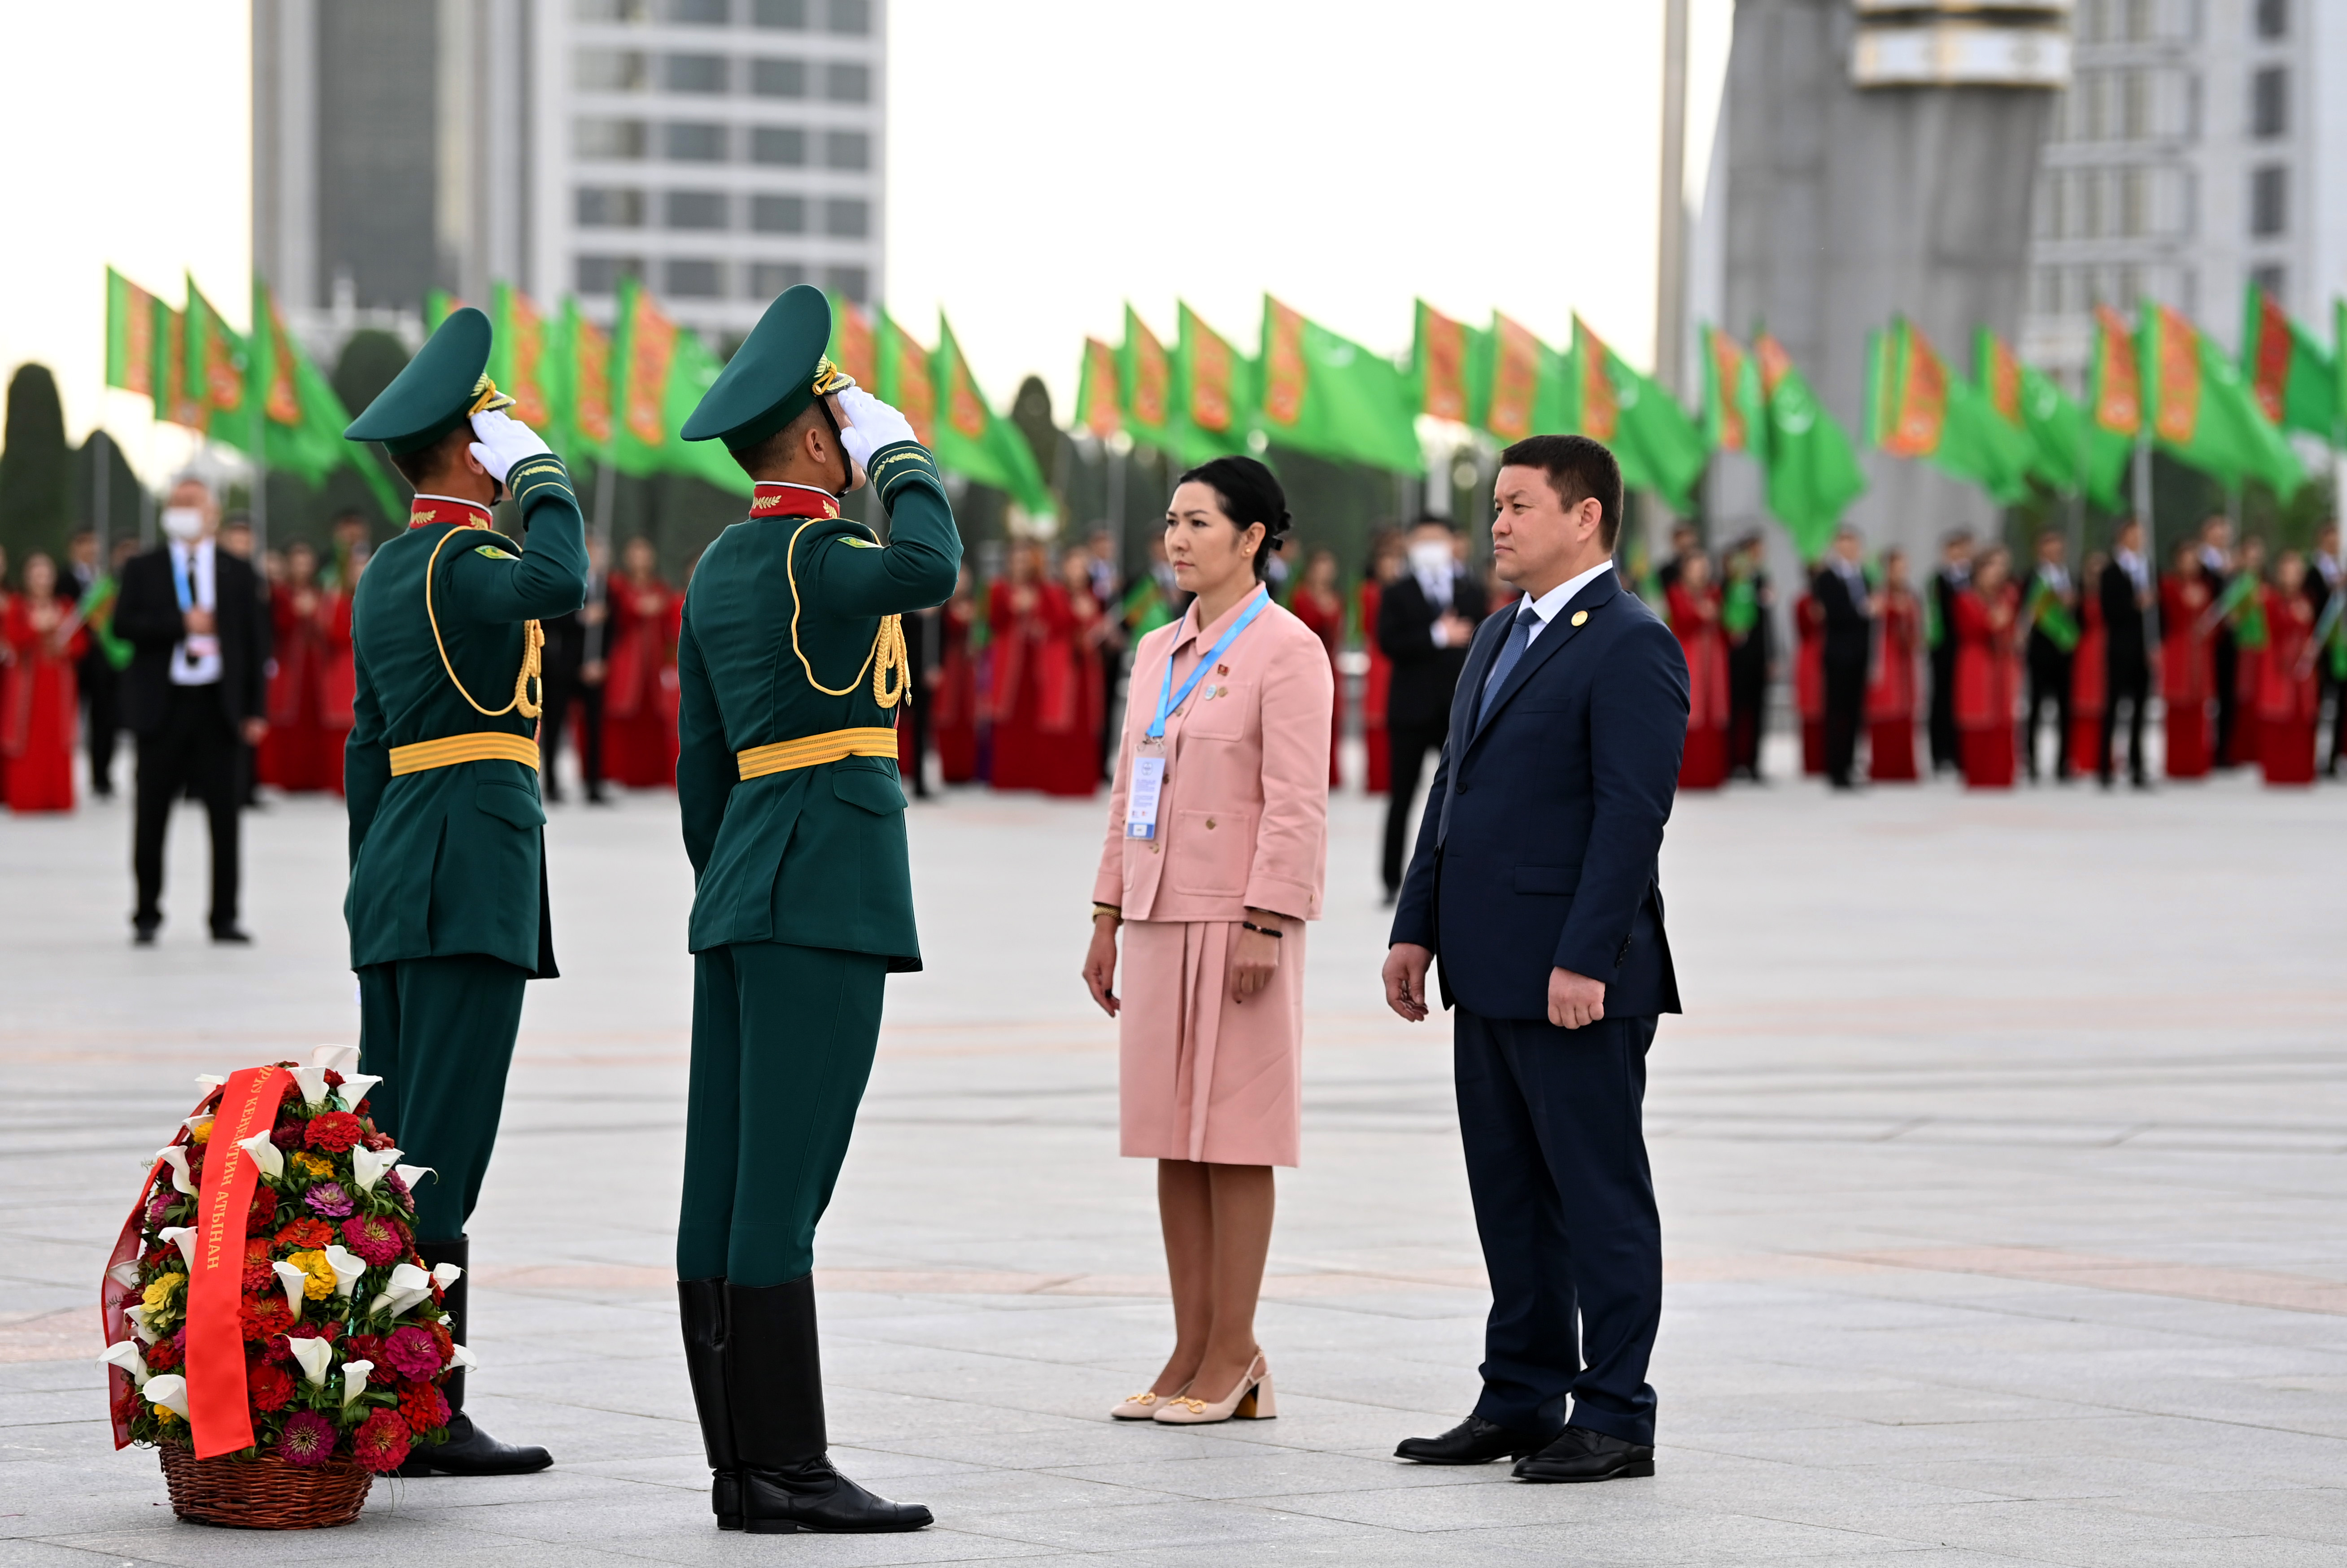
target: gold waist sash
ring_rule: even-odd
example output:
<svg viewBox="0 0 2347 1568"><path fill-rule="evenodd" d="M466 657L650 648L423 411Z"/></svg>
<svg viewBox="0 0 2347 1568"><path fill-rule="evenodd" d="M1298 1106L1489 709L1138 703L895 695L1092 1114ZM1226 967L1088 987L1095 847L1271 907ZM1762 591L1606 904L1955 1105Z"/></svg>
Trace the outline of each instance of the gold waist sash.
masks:
<svg viewBox="0 0 2347 1568"><path fill-rule="evenodd" d="M740 777L743 781L833 762L854 756L897 757L898 750L895 730L887 727L846 728L803 738L750 748L736 753Z"/></svg>
<svg viewBox="0 0 2347 1568"><path fill-rule="evenodd" d="M510 760L536 769L540 765L539 747L533 738L505 733L474 733L390 748L389 755L391 774L397 776L481 760Z"/></svg>

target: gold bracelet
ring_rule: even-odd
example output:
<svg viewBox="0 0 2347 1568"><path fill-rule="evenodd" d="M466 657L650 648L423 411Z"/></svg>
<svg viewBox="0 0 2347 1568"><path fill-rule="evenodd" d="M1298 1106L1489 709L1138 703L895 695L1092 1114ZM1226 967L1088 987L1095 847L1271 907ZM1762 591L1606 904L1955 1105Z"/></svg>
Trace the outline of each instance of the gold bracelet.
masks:
<svg viewBox="0 0 2347 1568"><path fill-rule="evenodd" d="M1096 902L1092 906L1092 915L1095 919L1105 913L1121 924L1123 920L1120 907Z"/></svg>

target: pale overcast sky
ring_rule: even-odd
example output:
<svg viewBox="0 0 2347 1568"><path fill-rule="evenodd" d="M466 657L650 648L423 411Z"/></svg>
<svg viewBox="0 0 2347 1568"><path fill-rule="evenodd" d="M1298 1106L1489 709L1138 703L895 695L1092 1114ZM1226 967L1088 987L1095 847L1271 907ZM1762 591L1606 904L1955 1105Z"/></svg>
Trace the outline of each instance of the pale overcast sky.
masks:
<svg viewBox="0 0 2347 1568"><path fill-rule="evenodd" d="M1499 307L1560 342L1576 308L1634 363L1651 361L1660 64L1660 0L1460 0L1332 5L1322 0L1186 0L1181 5L1056 0L892 0L887 207L890 307L926 339L942 302L991 398L1005 404L1022 374L1043 374L1068 414L1082 335L1117 336L1125 299L1170 335L1177 295L1252 353L1264 291L1382 352L1408 347L1412 296L1473 321ZM176 302L182 269L240 323L248 299L250 154L248 5L231 0L116 0L103 6L0 0L0 182L13 241L0 250L0 373L36 358L57 371L75 435L102 418L151 476L185 454L175 432L149 429L137 399L103 392L104 270L108 261ZM1703 169L1733 0L1696 0L1692 179Z"/></svg>

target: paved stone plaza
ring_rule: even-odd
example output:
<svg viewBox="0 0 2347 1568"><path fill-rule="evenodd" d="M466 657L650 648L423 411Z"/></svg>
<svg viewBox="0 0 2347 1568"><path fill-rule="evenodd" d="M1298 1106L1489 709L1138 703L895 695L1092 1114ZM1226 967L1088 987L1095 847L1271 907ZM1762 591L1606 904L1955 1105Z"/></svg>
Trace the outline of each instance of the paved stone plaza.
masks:
<svg viewBox="0 0 2347 1568"><path fill-rule="evenodd" d="M1113 1037L1077 979L1101 808L965 793L912 815L928 971L895 979L875 1085L819 1247L835 1458L877 1491L932 1506L938 1526L911 1537L750 1539L713 1530L675 1328L670 1254L680 1163L690 968L682 942L690 884L667 798L559 811L550 835L561 980L532 989L498 1155L476 1221L476 1411L497 1434L550 1445L558 1466L528 1479L381 1482L358 1525L285 1542L174 1522L151 1453L109 1450L96 1352L96 1283L145 1160L195 1098L190 1079L356 1036L340 913L344 831L338 802L279 803L249 827L250 951L215 951L202 940L200 820L176 825L171 923L155 951L128 946L126 807L88 806L69 821L0 820L0 1566L367 1559L412 1564L888 1563L1085 1556L1127 1564L1481 1563L2316 1564L2347 1561L2347 989L2340 967L2347 792L2280 795L2240 779L2141 797L2050 789L1982 799L1939 785L1840 799L1796 784L1681 803L1665 856L1671 928L1689 1013L1661 1027L1647 1112L1670 1260L1656 1478L1570 1489L1392 1461L1395 1440L1450 1425L1473 1400L1483 1293L1450 1108L1446 1025L1403 1026L1379 1005L1374 802L1336 803L1327 920L1311 933L1305 1166L1286 1175L1261 1335L1279 1383L1281 1418L1184 1432L1110 1424L1106 1408L1149 1377L1170 1340L1148 1165L1116 1158Z"/></svg>

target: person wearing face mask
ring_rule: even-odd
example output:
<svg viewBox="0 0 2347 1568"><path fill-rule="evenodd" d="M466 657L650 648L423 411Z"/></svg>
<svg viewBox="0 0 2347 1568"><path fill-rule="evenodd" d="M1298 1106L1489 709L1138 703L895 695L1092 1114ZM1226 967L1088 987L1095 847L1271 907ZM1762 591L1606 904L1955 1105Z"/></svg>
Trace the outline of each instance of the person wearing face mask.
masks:
<svg viewBox="0 0 2347 1568"><path fill-rule="evenodd" d="M172 806L190 788L203 801L210 824L212 856L210 929L215 943L249 942L240 925L240 818L243 747L258 744L266 731L266 669L272 641L258 579L250 564L218 545L219 512L210 490L200 479L186 478L175 485L160 517L166 541L124 563L112 630L134 650L120 692L123 721L137 738L134 862L137 897L132 920L136 942L149 946L162 923L165 842Z"/></svg>
<svg viewBox="0 0 2347 1568"><path fill-rule="evenodd" d="M1390 793L1384 835L1381 868L1387 903L1392 904L1401 885L1408 820L1426 755L1442 746L1454 690L1476 628L1488 613L1488 599L1481 580L1457 562L1458 530L1449 519L1423 516L1410 527L1407 540L1407 571L1383 589L1376 630L1378 642L1392 664L1386 718Z"/></svg>

